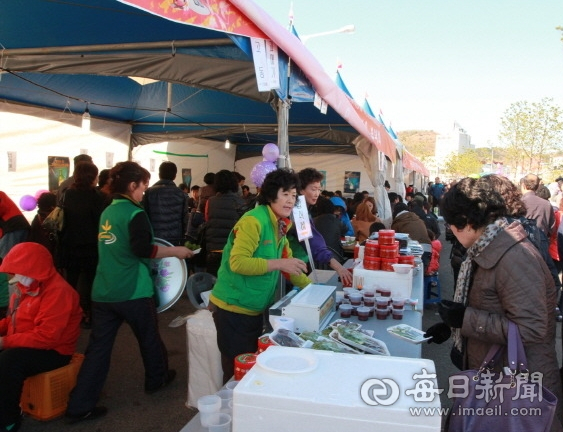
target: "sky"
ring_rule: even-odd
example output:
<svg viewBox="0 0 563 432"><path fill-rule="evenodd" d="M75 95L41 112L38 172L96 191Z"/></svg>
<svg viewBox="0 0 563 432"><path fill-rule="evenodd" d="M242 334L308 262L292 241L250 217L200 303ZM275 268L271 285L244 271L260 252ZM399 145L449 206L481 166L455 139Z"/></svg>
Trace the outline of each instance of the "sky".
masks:
<svg viewBox="0 0 563 432"><path fill-rule="evenodd" d="M335 30L350 24L356 25L353 34L334 34L310 38L306 45L331 77L335 77L338 63L342 64L340 74L355 100L362 106L366 94L372 110L377 114L381 111L385 120L396 132L415 129L430 130L444 134L451 132L455 121L464 128L476 147L497 146L501 119L511 104L519 101L538 102L545 98L552 98L555 103L563 108L563 50L562 33L554 28L563 25L563 0L396 0L252 0L287 28L292 3L295 28L301 36Z"/></svg>

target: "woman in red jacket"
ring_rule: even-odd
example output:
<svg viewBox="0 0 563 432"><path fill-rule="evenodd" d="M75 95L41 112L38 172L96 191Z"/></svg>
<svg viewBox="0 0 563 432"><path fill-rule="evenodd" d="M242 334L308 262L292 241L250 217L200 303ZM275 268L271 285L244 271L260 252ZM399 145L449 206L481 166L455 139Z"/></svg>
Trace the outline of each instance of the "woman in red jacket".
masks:
<svg viewBox="0 0 563 432"><path fill-rule="evenodd" d="M0 271L14 276L7 317L0 321L0 431L18 431L22 419L19 403L24 380L31 376L68 365L75 350L80 331L79 325L82 317L78 294L62 277L56 270L50 252L43 246L37 243L25 242L13 247L5 257L0 267Z"/></svg>

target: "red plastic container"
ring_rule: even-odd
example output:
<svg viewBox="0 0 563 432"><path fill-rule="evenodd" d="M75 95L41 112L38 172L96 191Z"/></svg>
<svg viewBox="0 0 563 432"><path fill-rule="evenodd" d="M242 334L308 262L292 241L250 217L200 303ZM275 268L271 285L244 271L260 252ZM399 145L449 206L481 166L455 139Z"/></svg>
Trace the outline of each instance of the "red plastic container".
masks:
<svg viewBox="0 0 563 432"><path fill-rule="evenodd" d="M258 338L258 349L257 354L259 354L266 350L268 347L274 345L274 344L269 337L269 335L265 335Z"/></svg>
<svg viewBox="0 0 563 432"><path fill-rule="evenodd" d="M255 365L256 361L256 357L257 357L255 353L245 353L239 355L235 358L234 379L238 381L242 379L247 372Z"/></svg>
<svg viewBox="0 0 563 432"><path fill-rule="evenodd" d="M364 259L366 256L375 257L379 257L379 254L380 246L378 242L373 240L368 240L365 245L364 254Z"/></svg>
<svg viewBox="0 0 563 432"><path fill-rule="evenodd" d="M399 254L398 246L394 244L390 245L386 245L382 244L380 246L380 251L379 251L381 259L385 258L388 259L393 258L397 258Z"/></svg>
<svg viewBox="0 0 563 432"><path fill-rule="evenodd" d="M368 256L364 256L363 263L363 265L364 269L369 270L380 270L381 268L381 259L380 257Z"/></svg>
<svg viewBox="0 0 563 432"><path fill-rule="evenodd" d="M415 260L414 255L399 255L398 259L398 263L401 264L410 264L414 266L415 264Z"/></svg>
<svg viewBox="0 0 563 432"><path fill-rule="evenodd" d="M397 264L398 262L398 258L381 258L381 270L384 271L394 271L392 264Z"/></svg>
<svg viewBox="0 0 563 432"><path fill-rule="evenodd" d="M395 243L395 231L393 230L379 230L378 235L378 241L380 245L391 245Z"/></svg>

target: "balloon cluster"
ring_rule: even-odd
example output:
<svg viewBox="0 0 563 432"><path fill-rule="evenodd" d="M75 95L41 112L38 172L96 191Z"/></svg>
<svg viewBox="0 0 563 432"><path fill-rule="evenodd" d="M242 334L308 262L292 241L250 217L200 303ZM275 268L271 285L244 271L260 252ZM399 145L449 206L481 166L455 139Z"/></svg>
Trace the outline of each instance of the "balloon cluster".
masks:
<svg viewBox="0 0 563 432"><path fill-rule="evenodd" d="M263 159L262 161L257 163L252 169L250 173L251 178L256 187L261 187L267 174L277 169L276 162L279 156L279 149L277 145L272 143L269 143L264 146L262 151Z"/></svg>
<svg viewBox="0 0 563 432"><path fill-rule="evenodd" d="M26 211L30 211L35 209L37 205L37 202L40 196L44 193L49 193L49 191L47 190L41 189L36 192L34 196L30 195L25 195L20 198L19 205L22 210Z"/></svg>

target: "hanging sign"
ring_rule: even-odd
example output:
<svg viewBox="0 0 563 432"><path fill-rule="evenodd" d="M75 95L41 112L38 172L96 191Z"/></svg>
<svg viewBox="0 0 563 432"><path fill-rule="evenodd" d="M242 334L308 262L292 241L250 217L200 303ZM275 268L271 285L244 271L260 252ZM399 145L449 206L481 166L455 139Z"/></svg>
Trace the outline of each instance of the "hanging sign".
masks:
<svg viewBox="0 0 563 432"><path fill-rule="evenodd" d="M302 195L298 197L295 207L293 209L293 217L299 242L309 238L313 236L307 207L305 197Z"/></svg>
<svg viewBox="0 0 563 432"><path fill-rule="evenodd" d="M271 41L272 40L252 37L251 42L256 77L259 91L267 91L280 88L280 80L278 64L278 47Z"/></svg>

